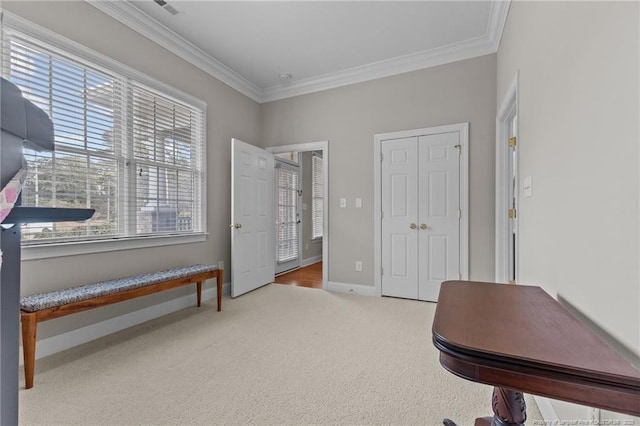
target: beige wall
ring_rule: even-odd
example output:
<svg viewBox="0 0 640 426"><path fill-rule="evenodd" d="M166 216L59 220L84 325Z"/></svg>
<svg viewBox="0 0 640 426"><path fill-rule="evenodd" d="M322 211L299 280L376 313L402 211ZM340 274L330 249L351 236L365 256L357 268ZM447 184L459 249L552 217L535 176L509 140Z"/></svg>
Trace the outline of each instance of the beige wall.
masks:
<svg viewBox="0 0 640 426"><path fill-rule="evenodd" d="M2 7L7 10L140 71L206 102L207 106L207 182L208 186L207 219L209 236L206 242L168 247L141 249L41 260L25 261L22 265L22 293L27 294L88 283L117 276L161 270L165 268L192 263L217 263L220 259L230 266L230 234L228 226L230 221L230 141L233 136L250 142L259 140L259 105L241 94L84 2L18 2L2 1ZM38 328L39 337L44 337L157 303L178 295L194 293L192 289L180 289L44 323Z"/></svg>
<svg viewBox="0 0 640 426"><path fill-rule="evenodd" d="M481 57L345 87L268 103L261 105L261 134L264 147L325 140L329 140L329 281L374 286L373 138L375 134L465 122L470 122L470 278L478 280L492 280L494 267L494 195L495 73L496 55ZM363 208L357 210L354 206L356 196L363 198ZM348 199L348 208L339 208L339 200L342 196ZM363 272L355 272L356 260L363 260Z"/></svg>
<svg viewBox="0 0 640 426"><path fill-rule="evenodd" d="M498 92L497 101L501 102L514 75L519 69L520 177L533 176L533 197L521 199L519 208L520 242L520 282L541 285L550 293L562 297L631 351L640 354L639 223L639 84L638 3L592 2L512 2L498 55L497 78Z"/></svg>

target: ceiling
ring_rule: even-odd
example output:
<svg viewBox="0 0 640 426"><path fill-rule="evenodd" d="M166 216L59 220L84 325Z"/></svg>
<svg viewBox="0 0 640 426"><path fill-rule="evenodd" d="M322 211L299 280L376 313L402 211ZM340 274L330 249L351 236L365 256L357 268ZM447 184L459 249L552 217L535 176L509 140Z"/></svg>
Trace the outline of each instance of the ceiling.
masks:
<svg viewBox="0 0 640 426"><path fill-rule="evenodd" d="M179 12L175 16L152 0L86 0L91 4L257 101L265 102L401 73L491 53L497 50L509 5L508 1L477 0L473 1L214 1L166 0L168 5ZM284 74L292 75L288 80L280 78Z"/></svg>

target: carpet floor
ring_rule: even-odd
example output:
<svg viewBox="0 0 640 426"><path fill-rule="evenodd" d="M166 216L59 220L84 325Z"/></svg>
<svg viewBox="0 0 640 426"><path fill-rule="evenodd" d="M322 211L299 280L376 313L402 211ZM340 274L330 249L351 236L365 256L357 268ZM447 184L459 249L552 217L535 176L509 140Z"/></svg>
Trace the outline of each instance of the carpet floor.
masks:
<svg viewBox="0 0 640 426"><path fill-rule="evenodd" d="M472 425L474 417L491 415L491 387L467 381L445 371L438 363L438 352L431 343L431 325L436 305L432 303L326 292L321 290L272 284L235 299L224 299L222 312L216 312L214 302L210 300L200 308L189 308L36 361L35 388L20 391L20 425L122 425L305 424L372 424L439 425L446 416L461 426ZM527 396L529 421L542 419L533 399Z"/></svg>

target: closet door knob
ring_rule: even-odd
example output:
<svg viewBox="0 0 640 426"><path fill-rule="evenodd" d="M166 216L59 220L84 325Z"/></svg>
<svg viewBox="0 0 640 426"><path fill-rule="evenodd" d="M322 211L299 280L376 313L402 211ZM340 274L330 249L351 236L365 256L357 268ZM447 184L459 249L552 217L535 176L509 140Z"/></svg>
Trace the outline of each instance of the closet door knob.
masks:
<svg viewBox="0 0 640 426"><path fill-rule="evenodd" d="M423 224L420 225L420 229L422 230L426 230L428 227L427 225L423 223Z"/></svg>
<svg viewBox="0 0 640 426"><path fill-rule="evenodd" d="M410 225L410 229L416 229L417 227L418 226L414 223L411 223Z"/></svg>

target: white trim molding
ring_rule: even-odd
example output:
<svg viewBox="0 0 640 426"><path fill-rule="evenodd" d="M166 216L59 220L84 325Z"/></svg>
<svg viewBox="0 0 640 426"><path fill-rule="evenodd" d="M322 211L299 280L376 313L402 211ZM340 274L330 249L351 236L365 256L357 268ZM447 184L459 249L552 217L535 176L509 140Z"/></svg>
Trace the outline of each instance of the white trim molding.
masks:
<svg viewBox="0 0 640 426"><path fill-rule="evenodd" d="M260 88L161 23L147 15L127 1L95 0L84 0L89 4L197 67L255 101L259 103L263 103L316 92L399 74L489 54L497 52L506 20L511 0L492 0L488 26L484 35L449 45L393 58L311 78L290 82L285 86L279 85L266 88Z"/></svg>
<svg viewBox="0 0 640 426"><path fill-rule="evenodd" d="M368 296L375 296L377 295L375 287L369 285L355 284L329 281L327 290L334 292L355 294L359 295Z"/></svg>
<svg viewBox="0 0 640 426"><path fill-rule="evenodd" d="M469 155L469 122L441 126L388 133L374 135L374 210L374 269L375 291L378 296L382 295L381 281L382 255L382 235L381 231L382 223L381 214L382 210L381 189L381 144L383 140L407 138L435 134L453 132L459 132L461 149L460 160L460 207L461 212L460 227L460 269L461 279L469 280Z"/></svg>
<svg viewBox="0 0 640 426"><path fill-rule="evenodd" d="M262 102L268 102L331 89L427 68L490 54L494 53L493 44L487 37L483 36L450 45L397 57L307 79L290 82L286 87L280 86L274 86L263 90Z"/></svg>
<svg viewBox="0 0 640 426"><path fill-rule="evenodd" d="M491 43L494 53L498 51L508 14L511 2L511 0L500 0L491 2L491 10L489 20L489 25L487 31L487 37Z"/></svg>

